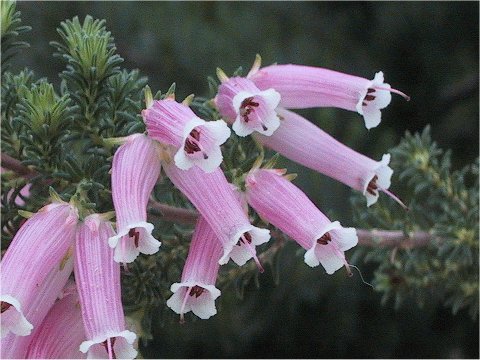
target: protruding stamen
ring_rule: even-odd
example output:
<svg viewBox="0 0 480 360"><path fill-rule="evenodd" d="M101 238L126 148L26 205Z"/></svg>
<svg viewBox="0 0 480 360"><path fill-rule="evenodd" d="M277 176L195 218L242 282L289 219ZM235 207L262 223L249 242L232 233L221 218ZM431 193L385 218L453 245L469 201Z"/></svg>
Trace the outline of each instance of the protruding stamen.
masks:
<svg viewBox="0 0 480 360"><path fill-rule="evenodd" d="M241 236L241 237L237 245L241 246L242 242L246 247L246 249L252 256L252 257L255 262L258 269L260 273L264 273L264 269L259 260L256 254L255 248L251 245L252 240L251 235L247 232Z"/></svg>
<svg viewBox="0 0 480 360"><path fill-rule="evenodd" d="M406 101L410 101L411 97L402 92L396 89L391 88L387 88L375 86L374 89L378 90L382 90L391 92L399 95L403 97Z"/></svg>
<svg viewBox="0 0 480 360"><path fill-rule="evenodd" d="M322 235L318 240L317 238L317 243L323 245L327 245L332 239L331 240L331 236L327 231L326 233Z"/></svg>
<svg viewBox="0 0 480 360"><path fill-rule="evenodd" d="M191 291L192 291L193 287L188 287L185 293L185 294L180 311L180 323L183 324L185 323L184 316L184 311L188 297L189 296Z"/></svg>
<svg viewBox="0 0 480 360"><path fill-rule="evenodd" d="M108 338L100 344L104 346L104 347L108 353L109 359L115 359L117 358L114 350L113 347L115 343L116 338Z"/></svg>
<svg viewBox="0 0 480 360"><path fill-rule="evenodd" d="M7 302L1 301L1 313L3 313L7 310L12 306L11 304Z"/></svg>
<svg viewBox="0 0 480 360"><path fill-rule="evenodd" d="M390 191L386 189L379 188L379 190L380 190L385 193L389 196L401 206L404 210L409 211L409 210L408 206L405 205L400 198L398 198L395 194Z"/></svg>
<svg viewBox="0 0 480 360"><path fill-rule="evenodd" d="M343 262L347 272L347 275L350 277L354 276L353 275L352 271L351 271L349 263L347 261L343 252L339 250L337 244L332 242L333 243L331 243L333 247L335 252L339 258L341 258Z"/></svg>

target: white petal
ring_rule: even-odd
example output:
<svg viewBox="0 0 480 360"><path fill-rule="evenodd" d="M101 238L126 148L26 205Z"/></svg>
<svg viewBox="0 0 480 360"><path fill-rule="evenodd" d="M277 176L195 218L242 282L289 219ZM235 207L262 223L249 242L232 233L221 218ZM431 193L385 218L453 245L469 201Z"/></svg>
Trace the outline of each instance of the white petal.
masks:
<svg viewBox="0 0 480 360"><path fill-rule="evenodd" d="M140 238L139 244L138 248L141 253L150 255L155 253L159 251L159 247L161 246L161 242L157 240L149 233L145 232L143 237Z"/></svg>
<svg viewBox="0 0 480 360"><path fill-rule="evenodd" d="M381 111L377 108L375 107L373 103L369 103L364 107L363 111L363 115L366 128L369 129L373 128L379 125L381 121Z"/></svg>
<svg viewBox="0 0 480 360"><path fill-rule="evenodd" d="M237 265L242 266L250 259L252 258L252 255L248 250L245 244L241 243L238 245L233 246L233 247L229 253L229 258L233 260Z"/></svg>
<svg viewBox="0 0 480 360"><path fill-rule="evenodd" d="M340 258L333 246L334 245L330 243L326 245L320 245L316 247L316 255L319 261L324 268L328 274L333 274L337 270L344 266L344 259Z"/></svg>
<svg viewBox="0 0 480 360"><path fill-rule="evenodd" d="M215 147L217 148L212 149L212 151L208 153L208 158L206 159L202 159L194 160L194 163L199 167L206 173L210 173L214 171L219 167L223 160L223 156L220 147Z"/></svg>
<svg viewBox="0 0 480 360"><path fill-rule="evenodd" d="M339 250L346 251L352 248L357 245L358 241L358 237L355 228L343 228L331 231L333 237L332 241L334 241L338 246Z"/></svg>
<svg viewBox="0 0 480 360"><path fill-rule="evenodd" d="M180 147L176 154L175 153L174 160L175 164L179 169L183 170L187 170L191 168L194 164L194 161L186 155L183 147Z"/></svg>
<svg viewBox="0 0 480 360"><path fill-rule="evenodd" d="M232 102L233 107L238 115L240 112L240 108L242 103L245 99L256 95L254 94L249 92L243 91L241 91L235 95L232 101Z"/></svg>
<svg viewBox="0 0 480 360"><path fill-rule="evenodd" d="M191 308L193 313L202 319L207 319L216 314L217 312L215 305L215 301L212 298L209 292L204 292L197 298L193 298L192 304Z"/></svg>
<svg viewBox="0 0 480 360"><path fill-rule="evenodd" d="M314 246L307 250L304 256L304 260L307 265L311 267L315 267L319 265L320 263L316 255L315 254L315 247L317 246Z"/></svg>
<svg viewBox="0 0 480 360"><path fill-rule="evenodd" d="M214 142L218 145L222 145L230 136L231 135L231 131L226 122L222 120L218 120L216 121L212 121L208 122L203 126L206 128L211 132L212 136L217 140Z"/></svg>
<svg viewBox="0 0 480 360"><path fill-rule="evenodd" d="M243 120L240 115L236 119L232 126L233 131L238 135L238 136L243 137L247 136L253 133L254 129L250 128Z"/></svg>
<svg viewBox="0 0 480 360"><path fill-rule="evenodd" d="M26 336L30 335L33 326L25 317L21 309L21 305L19 301L14 297L9 295L1 295L0 300L8 303L11 305L9 309L2 313L1 317L0 338L4 338L10 332L16 335L21 336Z"/></svg>
<svg viewBox="0 0 480 360"><path fill-rule="evenodd" d="M252 244L255 245L259 245L268 242L270 239L270 230L256 227L253 227L252 229L248 231L250 234L252 238Z"/></svg>
<svg viewBox="0 0 480 360"><path fill-rule="evenodd" d="M267 130L266 131L262 129L257 129L257 131L263 135L267 136L271 136L278 128L280 125L280 120L277 114L273 111L265 120L264 124L267 128Z"/></svg>
<svg viewBox="0 0 480 360"><path fill-rule="evenodd" d="M272 109L273 110L279 105L281 98L281 97L280 93L279 93L273 89L268 89L266 90L261 92L257 95L261 95L264 99L268 107Z"/></svg>
<svg viewBox="0 0 480 360"><path fill-rule="evenodd" d="M206 123L206 121L197 117L194 117L186 123L184 128L183 131L183 143L184 143L186 138L188 137L190 133L194 128L198 126L205 125Z"/></svg>

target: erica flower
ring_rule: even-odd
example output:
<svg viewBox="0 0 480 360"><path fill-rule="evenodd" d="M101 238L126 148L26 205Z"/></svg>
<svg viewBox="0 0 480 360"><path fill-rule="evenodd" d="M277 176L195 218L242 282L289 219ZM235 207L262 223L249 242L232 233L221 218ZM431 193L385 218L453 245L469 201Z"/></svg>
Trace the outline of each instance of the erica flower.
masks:
<svg viewBox="0 0 480 360"><path fill-rule="evenodd" d="M184 266L180 283L174 283L171 287L171 291L174 293L167 303L170 308L181 316L181 321L183 321L183 314L191 310L194 314L203 319L207 319L216 314L215 299L220 296L221 292L215 287L219 266L219 261L222 256L222 245L213 230L204 218L200 216L196 224L195 230L193 234L187 258Z"/></svg>
<svg viewBox="0 0 480 360"><path fill-rule="evenodd" d="M115 153L113 160L111 173L112 179L112 194L116 217L117 234L108 239L109 245L115 249L115 261L127 263L134 261L139 253L152 254L157 252L161 243L152 236L153 225L147 222L147 204L151 193L160 174L160 165L155 142L142 134L136 134L128 137L126 141Z"/></svg>
<svg viewBox="0 0 480 360"><path fill-rule="evenodd" d="M113 252L105 241L113 235L113 229L110 223L102 219L102 215L94 214L88 216L78 230L76 236L75 264L74 268L77 287L80 300L83 321L87 340L81 344L80 349L83 353L88 353L88 358L119 358L123 359L134 358L137 352L132 345L136 337L135 333L125 329L125 320L121 300L120 277L120 265L113 258Z"/></svg>
<svg viewBox="0 0 480 360"><path fill-rule="evenodd" d="M25 358L27 352L28 346L34 337L36 332L67 282L73 270L73 251L71 246L61 260L50 271L46 278L41 282L37 288L36 294L25 304L24 315L33 326L33 333L27 336L18 336L10 332L6 337L1 340L1 358Z"/></svg>
<svg viewBox="0 0 480 360"><path fill-rule="evenodd" d="M281 106L287 108L331 107L335 107L357 112L364 117L365 125L367 129L375 127L381 122L381 114L380 110L388 106L391 100L391 92L399 94L408 100L408 96L385 83L382 71L376 73L374 79L370 80L322 68L287 64L289 65L274 65L265 67L251 74L250 79L261 89L268 89L273 88L281 94Z"/></svg>
<svg viewBox="0 0 480 360"><path fill-rule="evenodd" d="M219 86L218 93L215 99L216 105L221 115L233 123L233 129L237 135L243 137L248 135L255 131L267 136L271 135L278 127L280 123L279 119L275 111L280 101L280 94L273 89L260 90L251 80L239 77L234 77L229 79L223 78L222 84Z"/></svg>
<svg viewBox="0 0 480 360"><path fill-rule="evenodd" d="M318 266L320 262L328 274L332 274L344 265L349 272L349 266L343 253L357 244L358 239L354 228L343 228L338 221L332 222L314 205L302 191L282 176L285 172L281 170L270 170L258 169L251 172L246 179L246 191L248 203L253 207L260 216L287 234L306 250L305 261L311 267Z"/></svg>
<svg viewBox="0 0 480 360"><path fill-rule="evenodd" d="M81 353L79 349L80 345L85 339L85 334L80 307L78 295L76 291L66 295L61 300L57 301L34 334L28 349L27 358L32 359L67 359L86 358L85 354Z"/></svg>
<svg viewBox="0 0 480 360"><path fill-rule="evenodd" d="M227 263L230 258L240 266L253 257L260 269L261 267L256 256L255 246L267 242L270 237L269 230L257 228L251 225L246 214L221 169L217 168L213 173L206 173L196 168L192 168L186 171L178 169L168 158L164 163L164 169L167 175L173 183L193 204L209 224L223 245L223 255L219 261L220 265Z"/></svg>
<svg viewBox="0 0 480 360"><path fill-rule="evenodd" d="M227 125L223 120L211 121L207 122L197 117L189 107L170 98L164 100L156 101L147 109L143 110L142 114L150 137L163 143L174 146L177 150L174 159L176 165L181 169L186 170L195 165L199 167L206 172L213 172L221 163L223 158L220 147L230 136L230 130Z"/></svg>
<svg viewBox="0 0 480 360"><path fill-rule="evenodd" d="M368 207L377 201L379 190L386 192L396 200L399 200L388 191L393 170L389 167L390 155L385 153L381 161L377 162L355 151L339 142L319 128L298 114L280 108L276 110L282 118L282 124L272 136L268 137L259 135L255 136L261 143L288 158L303 165L333 178L363 193L366 197Z"/></svg>
<svg viewBox="0 0 480 360"><path fill-rule="evenodd" d="M31 320L25 317L27 307L39 293L39 287L54 267L59 265L73 241L78 217L77 210L67 203L58 201L45 206L30 218L22 225L13 239L4 256L0 265L1 271L1 291L0 295L1 307L1 337L5 336L10 332L22 336L29 335L33 327Z"/></svg>

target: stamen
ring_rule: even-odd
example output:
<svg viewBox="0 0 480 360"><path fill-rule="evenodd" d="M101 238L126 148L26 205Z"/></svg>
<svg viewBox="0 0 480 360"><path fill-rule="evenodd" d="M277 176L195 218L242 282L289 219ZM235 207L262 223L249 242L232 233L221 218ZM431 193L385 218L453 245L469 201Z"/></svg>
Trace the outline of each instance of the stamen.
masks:
<svg viewBox="0 0 480 360"><path fill-rule="evenodd" d="M375 175L374 176L367 186L367 187L366 191L370 194L374 196L376 196L378 193L378 186L376 183L377 179L378 181L378 177L379 176Z"/></svg>
<svg viewBox="0 0 480 360"><path fill-rule="evenodd" d="M247 123L250 121L249 117L250 113L255 109L252 108L260 106L258 102L253 101L254 97L248 97L242 101L239 112L245 122Z"/></svg>
<svg viewBox="0 0 480 360"><path fill-rule="evenodd" d="M184 311L188 297L193 287L188 287L185 293L184 299L182 303L182 305L180 311L180 324L184 324L185 323L184 316Z"/></svg>
<svg viewBox="0 0 480 360"><path fill-rule="evenodd" d="M265 131L269 130L268 129L262 122L262 129Z"/></svg>
<svg viewBox="0 0 480 360"><path fill-rule="evenodd" d="M317 243L323 245L327 245L332 239L331 240L331 235L327 232L321 236L317 241Z"/></svg>
<svg viewBox="0 0 480 360"><path fill-rule="evenodd" d="M137 247L138 249L139 243L139 235L140 237L139 231L136 231L136 228L131 228L133 229L130 229L128 234L130 238L131 237L134 237L134 241L135 247Z"/></svg>
<svg viewBox="0 0 480 360"><path fill-rule="evenodd" d="M343 262L347 272L348 277L352 277L353 275L353 274L350 268L350 264L347 261L343 252L339 250L337 244L332 242L332 247L333 245L334 250L338 257L342 259Z"/></svg>
<svg viewBox="0 0 480 360"><path fill-rule="evenodd" d="M205 290L204 288L197 285L196 285L190 290L189 295L191 296L195 296L197 299Z"/></svg>
<svg viewBox="0 0 480 360"><path fill-rule="evenodd" d="M248 232L245 232L241 237L237 245L241 246L241 242L242 243L246 246L246 249L252 256L260 273L264 273L264 269L256 255L256 252L254 248L251 244L252 241L251 236Z"/></svg>
<svg viewBox="0 0 480 360"><path fill-rule="evenodd" d="M368 95L369 94L375 92L375 89L369 88L367 90Z"/></svg>
<svg viewBox="0 0 480 360"><path fill-rule="evenodd" d="M187 154L192 154L199 151L202 151L202 148L200 144L200 133L198 130L194 129L189 133L189 135L185 141L184 150ZM204 157L206 156L204 152Z"/></svg>
<svg viewBox="0 0 480 360"><path fill-rule="evenodd" d="M408 206L405 205L400 198L395 195L395 194L390 191L386 189L379 188L379 190L380 190L385 193L389 196L401 206L405 211L409 211L409 210Z"/></svg>
<svg viewBox="0 0 480 360"><path fill-rule="evenodd" d="M371 101L375 99L376 97L373 95L366 95L364 99L368 101Z"/></svg>
<svg viewBox="0 0 480 360"><path fill-rule="evenodd" d="M361 281L365 284L369 286L373 289L374 289L374 286L371 284L365 281L363 276L359 268L356 266L352 264L349 264L350 267L355 268L358 272L361 278Z"/></svg>
<svg viewBox="0 0 480 360"><path fill-rule="evenodd" d="M406 101L410 101L411 97L402 92L396 89L391 88L387 88L375 86L374 89L388 91L399 95L403 97Z"/></svg>
<svg viewBox="0 0 480 360"><path fill-rule="evenodd" d="M7 310L12 306L11 304L7 302L2 301L0 302L1 304L1 313L3 313Z"/></svg>
<svg viewBox="0 0 480 360"><path fill-rule="evenodd" d="M109 359L115 359L117 358L114 350L113 347L115 343L116 338L108 338L100 344L103 346L108 353L109 357Z"/></svg>

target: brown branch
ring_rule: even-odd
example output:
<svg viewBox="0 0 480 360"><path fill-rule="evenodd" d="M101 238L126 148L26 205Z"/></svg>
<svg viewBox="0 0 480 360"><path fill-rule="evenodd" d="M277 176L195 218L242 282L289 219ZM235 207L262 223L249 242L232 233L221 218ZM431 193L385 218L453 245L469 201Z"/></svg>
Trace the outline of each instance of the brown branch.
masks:
<svg viewBox="0 0 480 360"><path fill-rule="evenodd" d="M20 176L21 176L27 179L30 179L39 174L36 171L31 169L24 165L18 160L2 152L1 155L1 166L6 169L11 170Z"/></svg>
<svg viewBox="0 0 480 360"><path fill-rule="evenodd" d="M185 209L172 206L156 202L151 200L149 203L149 211L152 212L152 215L159 215L163 220L172 222L176 222L186 224L195 224L197 219L198 215L197 211L193 210Z"/></svg>
<svg viewBox="0 0 480 360"><path fill-rule="evenodd" d="M369 230L361 229L357 229L358 240L359 240L358 244L362 246L388 248L392 248L399 247L397 248L407 249L427 246L433 239L433 237L429 232L421 231L414 232L406 236L403 231L397 230L379 230L375 229Z"/></svg>

